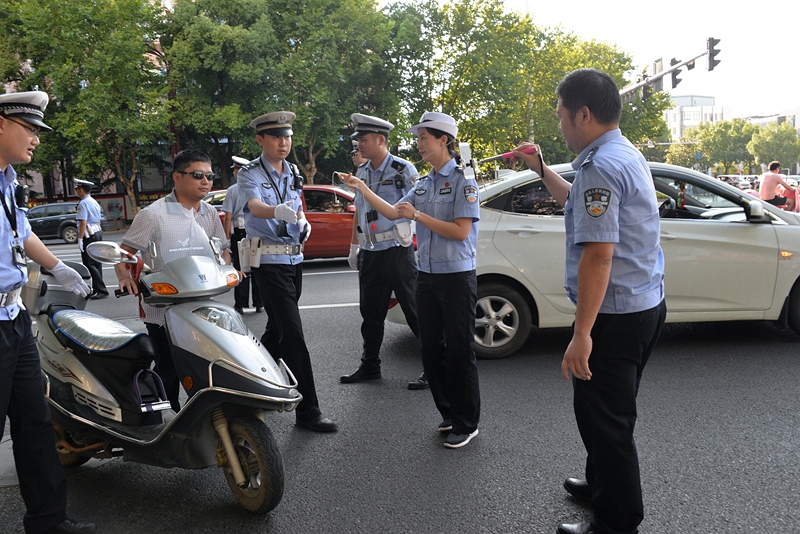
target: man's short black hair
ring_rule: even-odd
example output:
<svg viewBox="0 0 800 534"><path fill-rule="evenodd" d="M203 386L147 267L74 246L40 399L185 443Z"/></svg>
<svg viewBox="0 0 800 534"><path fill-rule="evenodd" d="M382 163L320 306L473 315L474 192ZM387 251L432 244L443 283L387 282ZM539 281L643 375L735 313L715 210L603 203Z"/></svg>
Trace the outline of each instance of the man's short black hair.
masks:
<svg viewBox="0 0 800 534"><path fill-rule="evenodd" d="M578 111L584 106L588 108L600 124L605 125L619 123L622 106L618 87L612 78L607 74L595 69L578 69L566 75L559 84L556 92L561 101L563 107L568 110L573 119Z"/></svg>
<svg viewBox="0 0 800 534"><path fill-rule="evenodd" d="M173 161L173 172L184 171L195 162L211 163L210 157L203 152L192 149L188 149L180 152L176 155Z"/></svg>
<svg viewBox="0 0 800 534"><path fill-rule="evenodd" d="M775 172L781 168L781 165L779 161L772 161L769 165L769 169L771 172Z"/></svg>

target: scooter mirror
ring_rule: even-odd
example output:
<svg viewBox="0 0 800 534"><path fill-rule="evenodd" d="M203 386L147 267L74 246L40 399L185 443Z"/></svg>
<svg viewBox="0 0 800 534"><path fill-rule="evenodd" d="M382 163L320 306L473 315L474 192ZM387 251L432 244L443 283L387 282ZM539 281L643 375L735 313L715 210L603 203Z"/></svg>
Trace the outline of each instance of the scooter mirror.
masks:
<svg viewBox="0 0 800 534"><path fill-rule="evenodd" d="M154 259L158 257L158 248L156 242L152 241L150 241L148 245L148 250L150 257Z"/></svg>
<svg viewBox="0 0 800 534"><path fill-rule="evenodd" d="M136 257L130 257L129 253L123 249L115 242L103 241L99 241L88 244L86 248L87 254L94 259L102 263L112 264L125 263L137 263Z"/></svg>
<svg viewBox="0 0 800 534"><path fill-rule="evenodd" d="M214 253L215 257L217 261L220 265L224 265L224 261L222 257L222 240L217 237L211 237L209 240L210 245Z"/></svg>

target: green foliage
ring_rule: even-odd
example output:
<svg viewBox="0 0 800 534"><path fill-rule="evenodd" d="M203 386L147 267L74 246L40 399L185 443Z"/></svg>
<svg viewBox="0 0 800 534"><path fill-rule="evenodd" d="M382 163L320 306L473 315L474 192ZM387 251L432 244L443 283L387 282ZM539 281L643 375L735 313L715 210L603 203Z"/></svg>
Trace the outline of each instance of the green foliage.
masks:
<svg viewBox="0 0 800 534"><path fill-rule="evenodd" d="M694 128L688 128L684 131L684 135L680 140L680 142L671 144L668 149L665 160L667 163L697 170L702 170L708 167L707 160L702 154L698 138L698 131ZM697 158L698 154L700 154L701 158Z"/></svg>
<svg viewBox="0 0 800 534"><path fill-rule="evenodd" d="M697 138L700 142L700 148L709 165L719 165L719 174L726 174L738 170L735 164L740 163L748 164L753 162L752 156L747 147L754 133L759 127L738 118L731 121L722 121L714 123L701 123L697 129Z"/></svg>
<svg viewBox="0 0 800 534"><path fill-rule="evenodd" d="M800 160L800 140L798 140L797 131L791 124L785 122L780 124L776 123L770 123L754 132L750 141L747 145L747 149L752 155L756 163L766 165L773 161L780 161L785 168Z"/></svg>

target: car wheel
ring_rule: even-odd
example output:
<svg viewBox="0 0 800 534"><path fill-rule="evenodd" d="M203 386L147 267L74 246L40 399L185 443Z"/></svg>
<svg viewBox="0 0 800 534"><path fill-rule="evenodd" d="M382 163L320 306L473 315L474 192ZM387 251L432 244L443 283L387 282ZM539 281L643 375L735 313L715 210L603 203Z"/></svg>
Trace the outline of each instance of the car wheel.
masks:
<svg viewBox="0 0 800 534"><path fill-rule="evenodd" d="M483 359L494 359L505 358L520 349L529 336L531 327L531 313L529 305L520 294L507 285L496 283L479 285L476 309L475 352L477 357Z"/></svg>
<svg viewBox="0 0 800 534"><path fill-rule="evenodd" d="M790 293L788 315L788 323L790 327L796 334L800 335L800 281L798 279Z"/></svg>
<svg viewBox="0 0 800 534"><path fill-rule="evenodd" d="M63 229L61 237L67 244L72 244L76 243L78 239L78 235L77 228L73 226L68 226Z"/></svg>

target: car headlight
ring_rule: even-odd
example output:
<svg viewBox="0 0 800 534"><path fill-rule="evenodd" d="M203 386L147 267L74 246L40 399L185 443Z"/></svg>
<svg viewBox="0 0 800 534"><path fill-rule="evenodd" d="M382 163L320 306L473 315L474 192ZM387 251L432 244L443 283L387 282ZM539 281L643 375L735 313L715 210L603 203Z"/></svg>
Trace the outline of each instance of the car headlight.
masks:
<svg viewBox="0 0 800 534"><path fill-rule="evenodd" d="M207 306L195 309L192 313L201 318L216 326L239 335L247 335L247 329L239 315L235 313L232 313L225 309L211 306Z"/></svg>

